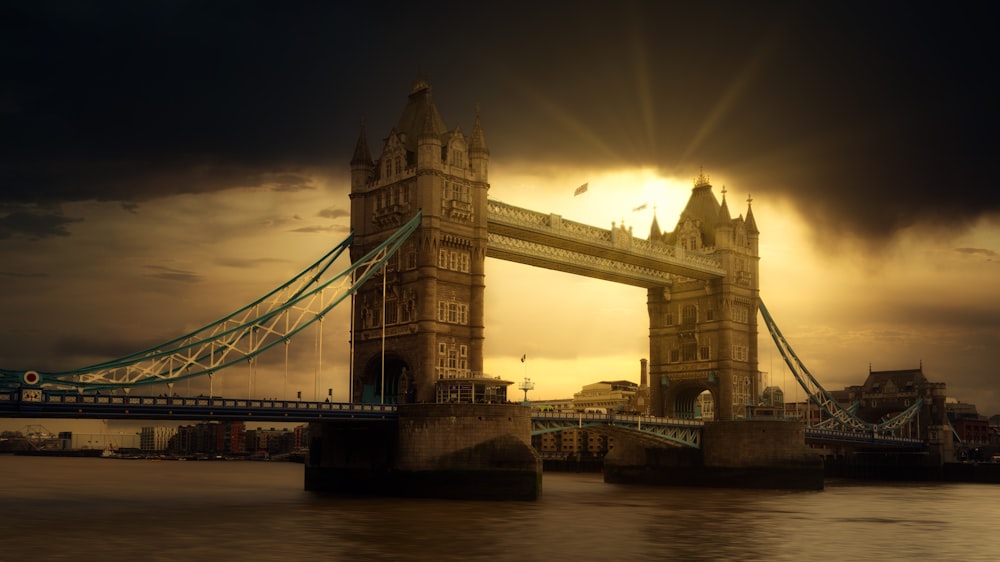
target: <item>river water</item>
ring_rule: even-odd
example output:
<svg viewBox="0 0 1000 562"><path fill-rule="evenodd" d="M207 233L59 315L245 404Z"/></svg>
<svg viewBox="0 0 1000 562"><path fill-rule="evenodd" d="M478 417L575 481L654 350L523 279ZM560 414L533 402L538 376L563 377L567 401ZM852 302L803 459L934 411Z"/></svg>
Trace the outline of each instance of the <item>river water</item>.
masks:
<svg viewBox="0 0 1000 562"><path fill-rule="evenodd" d="M297 561L310 560L351 561L391 560L438 561L615 561L622 560L859 561L863 560L1000 561L1000 485L934 483L880 484L828 481L824 491L799 492L650 487L605 484L599 474L545 473L542 499L536 502L495 502L404 499L346 499L319 496L303 491L303 466L294 463L219 461L200 462L0 456L0 562L53 561Z"/></svg>

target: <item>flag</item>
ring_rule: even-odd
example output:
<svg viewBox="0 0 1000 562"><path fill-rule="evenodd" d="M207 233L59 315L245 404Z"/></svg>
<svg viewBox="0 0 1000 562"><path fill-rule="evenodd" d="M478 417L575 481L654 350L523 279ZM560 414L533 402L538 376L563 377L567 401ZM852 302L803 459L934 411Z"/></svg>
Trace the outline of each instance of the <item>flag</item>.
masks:
<svg viewBox="0 0 1000 562"><path fill-rule="evenodd" d="M522 355L521 359L520 359L522 363L525 362L526 358L526 354Z"/></svg>
<svg viewBox="0 0 1000 562"><path fill-rule="evenodd" d="M583 184L577 188L576 189L573 196L577 196L587 191L589 182Z"/></svg>
<svg viewBox="0 0 1000 562"><path fill-rule="evenodd" d="M641 211L647 208L647 203L643 203L643 204L633 209L633 212L636 212Z"/></svg>

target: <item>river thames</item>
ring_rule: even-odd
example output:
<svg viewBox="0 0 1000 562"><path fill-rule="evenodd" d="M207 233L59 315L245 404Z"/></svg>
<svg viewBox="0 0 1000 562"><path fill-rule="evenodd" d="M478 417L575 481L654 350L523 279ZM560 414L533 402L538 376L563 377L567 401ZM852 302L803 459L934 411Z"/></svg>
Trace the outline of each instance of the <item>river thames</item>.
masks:
<svg viewBox="0 0 1000 562"><path fill-rule="evenodd" d="M1000 556L1000 485L937 483L878 484L828 480L826 490L805 492L650 487L605 484L599 474L545 473L542 498L536 502L493 502L379 498L367 499L323 497L303 491L303 466L295 463L228 461L170 461L0 456L0 522L3 532L0 562L79 560L110 561L272 561L305 560L358 561L385 560L443 561L718 560L761 561L845 560L996 561Z"/></svg>

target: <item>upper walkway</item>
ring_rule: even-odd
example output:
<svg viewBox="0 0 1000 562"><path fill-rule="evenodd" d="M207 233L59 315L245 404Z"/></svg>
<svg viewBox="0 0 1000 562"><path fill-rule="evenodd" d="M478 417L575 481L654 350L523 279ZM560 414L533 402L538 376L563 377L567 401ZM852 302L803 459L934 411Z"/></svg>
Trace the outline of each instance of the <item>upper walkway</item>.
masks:
<svg viewBox="0 0 1000 562"><path fill-rule="evenodd" d="M560 215L542 213L491 200L488 200L488 255L499 259L646 288L666 286L672 284L672 276L706 280L725 276L725 271L715 257L634 237L630 230L621 225L608 230L564 219Z"/></svg>

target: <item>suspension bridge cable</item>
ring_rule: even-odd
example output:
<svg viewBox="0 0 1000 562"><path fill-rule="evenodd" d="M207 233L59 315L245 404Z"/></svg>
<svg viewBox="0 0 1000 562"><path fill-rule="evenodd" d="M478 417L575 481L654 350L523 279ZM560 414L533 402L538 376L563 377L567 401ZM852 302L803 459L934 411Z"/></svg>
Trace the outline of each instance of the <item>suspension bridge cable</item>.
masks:
<svg viewBox="0 0 1000 562"><path fill-rule="evenodd" d="M79 391L124 388L183 380L211 374L240 360L253 358L316 322L346 298L354 294L401 246L420 224L422 214L418 211L415 216L374 249L342 271L323 281L320 276L329 270L333 262L346 251L353 239L353 233L309 268L263 297L227 316L190 333L146 350L72 371L42 372L38 385L46 388ZM0 387L16 388L23 385L26 371L0 368ZM335 289L336 298L328 302L322 296L324 289ZM279 328L282 318L285 322L285 328Z"/></svg>
<svg viewBox="0 0 1000 562"><path fill-rule="evenodd" d="M826 427L834 425L855 431L886 433L898 430L907 424L922 408L923 400L919 398L904 411L891 418L880 423L874 423L863 420L856 415L857 405L845 407L828 392L809 371L784 337L761 298L759 305L761 314L776 346L796 380L805 391L808 399L819 406L828 417L824 423Z"/></svg>

